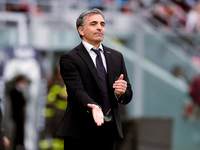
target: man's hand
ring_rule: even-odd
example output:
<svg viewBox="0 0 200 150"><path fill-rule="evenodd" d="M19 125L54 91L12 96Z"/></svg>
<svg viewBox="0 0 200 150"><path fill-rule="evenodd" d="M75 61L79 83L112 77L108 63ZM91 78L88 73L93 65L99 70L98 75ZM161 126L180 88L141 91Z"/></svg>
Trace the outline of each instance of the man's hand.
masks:
<svg viewBox="0 0 200 150"><path fill-rule="evenodd" d="M127 86L127 82L124 80L123 79L124 75L122 73L117 81L115 81L115 83L113 85L114 90L115 88L115 93L117 97L125 93Z"/></svg>
<svg viewBox="0 0 200 150"><path fill-rule="evenodd" d="M3 137L4 142L4 146L7 147L10 145L10 142L8 138L7 137Z"/></svg>
<svg viewBox="0 0 200 150"><path fill-rule="evenodd" d="M88 104L87 106L90 108L92 108L92 112L94 120L97 125L97 126L101 126L104 122L104 116L102 111L100 107L94 104Z"/></svg>

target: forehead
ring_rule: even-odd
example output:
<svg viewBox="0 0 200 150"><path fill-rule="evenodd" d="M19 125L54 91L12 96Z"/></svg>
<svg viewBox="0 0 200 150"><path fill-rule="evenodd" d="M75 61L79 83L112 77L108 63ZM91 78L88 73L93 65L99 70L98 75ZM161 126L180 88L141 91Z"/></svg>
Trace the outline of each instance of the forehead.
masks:
<svg viewBox="0 0 200 150"><path fill-rule="evenodd" d="M92 14L94 15L90 15L86 17L86 22L90 23L91 22L95 21L100 22L104 22L104 18L99 14Z"/></svg>

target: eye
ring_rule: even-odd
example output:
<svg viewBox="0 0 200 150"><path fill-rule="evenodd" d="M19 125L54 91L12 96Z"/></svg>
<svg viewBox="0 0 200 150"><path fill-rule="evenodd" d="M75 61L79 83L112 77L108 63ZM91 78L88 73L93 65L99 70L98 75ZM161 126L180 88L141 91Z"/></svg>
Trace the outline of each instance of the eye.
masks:
<svg viewBox="0 0 200 150"><path fill-rule="evenodd" d="M89 24L93 26L97 24L97 22L93 21Z"/></svg>
<svg viewBox="0 0 200 150"><path fill-rule="evenodd" d="M105 24L106 23L101 23L101 27L102 25L104 28Z"/></svg>

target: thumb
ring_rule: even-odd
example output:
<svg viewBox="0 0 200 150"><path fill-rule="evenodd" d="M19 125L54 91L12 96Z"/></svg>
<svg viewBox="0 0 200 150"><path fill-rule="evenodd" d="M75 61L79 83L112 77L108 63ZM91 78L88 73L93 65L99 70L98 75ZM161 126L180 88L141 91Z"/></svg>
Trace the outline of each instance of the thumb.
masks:
<svg viewBox="0 0 200 150"><path fill-rule="evenodd" d="M122 74L121 74L118 80L123 80L124 75Z"/></svg>

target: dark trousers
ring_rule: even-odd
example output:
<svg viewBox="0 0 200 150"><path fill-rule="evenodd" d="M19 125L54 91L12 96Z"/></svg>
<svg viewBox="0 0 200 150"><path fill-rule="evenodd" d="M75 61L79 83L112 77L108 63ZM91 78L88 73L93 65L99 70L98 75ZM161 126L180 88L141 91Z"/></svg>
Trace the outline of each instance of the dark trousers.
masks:
<svg viewBox="0 0 200 150"><path fill-rule="evenodd" d="M105 140L105 141L101 139L83 139L69 138L65 138L64 141L64 150L115 150L115 142L111 140Z"/></svg>
<svg viewBox="0 0 200 150"><path fill-rule="evenodd" d="M0 131L0 150L4 150L6 148L4 147L4 141L3 140L2 132ZM1 129L0 129L1 130Z"/></svg>
<svg viewBox="0 0 200 150"><path fill-rule="evenodd" d="M115 150L115 142L117 135L117 130L115 125L114 122L110 123L106 123L106 122L95 132L96 136L97 137L91 138L73 138L69 137L64 139L64 150Z"/></svg>

